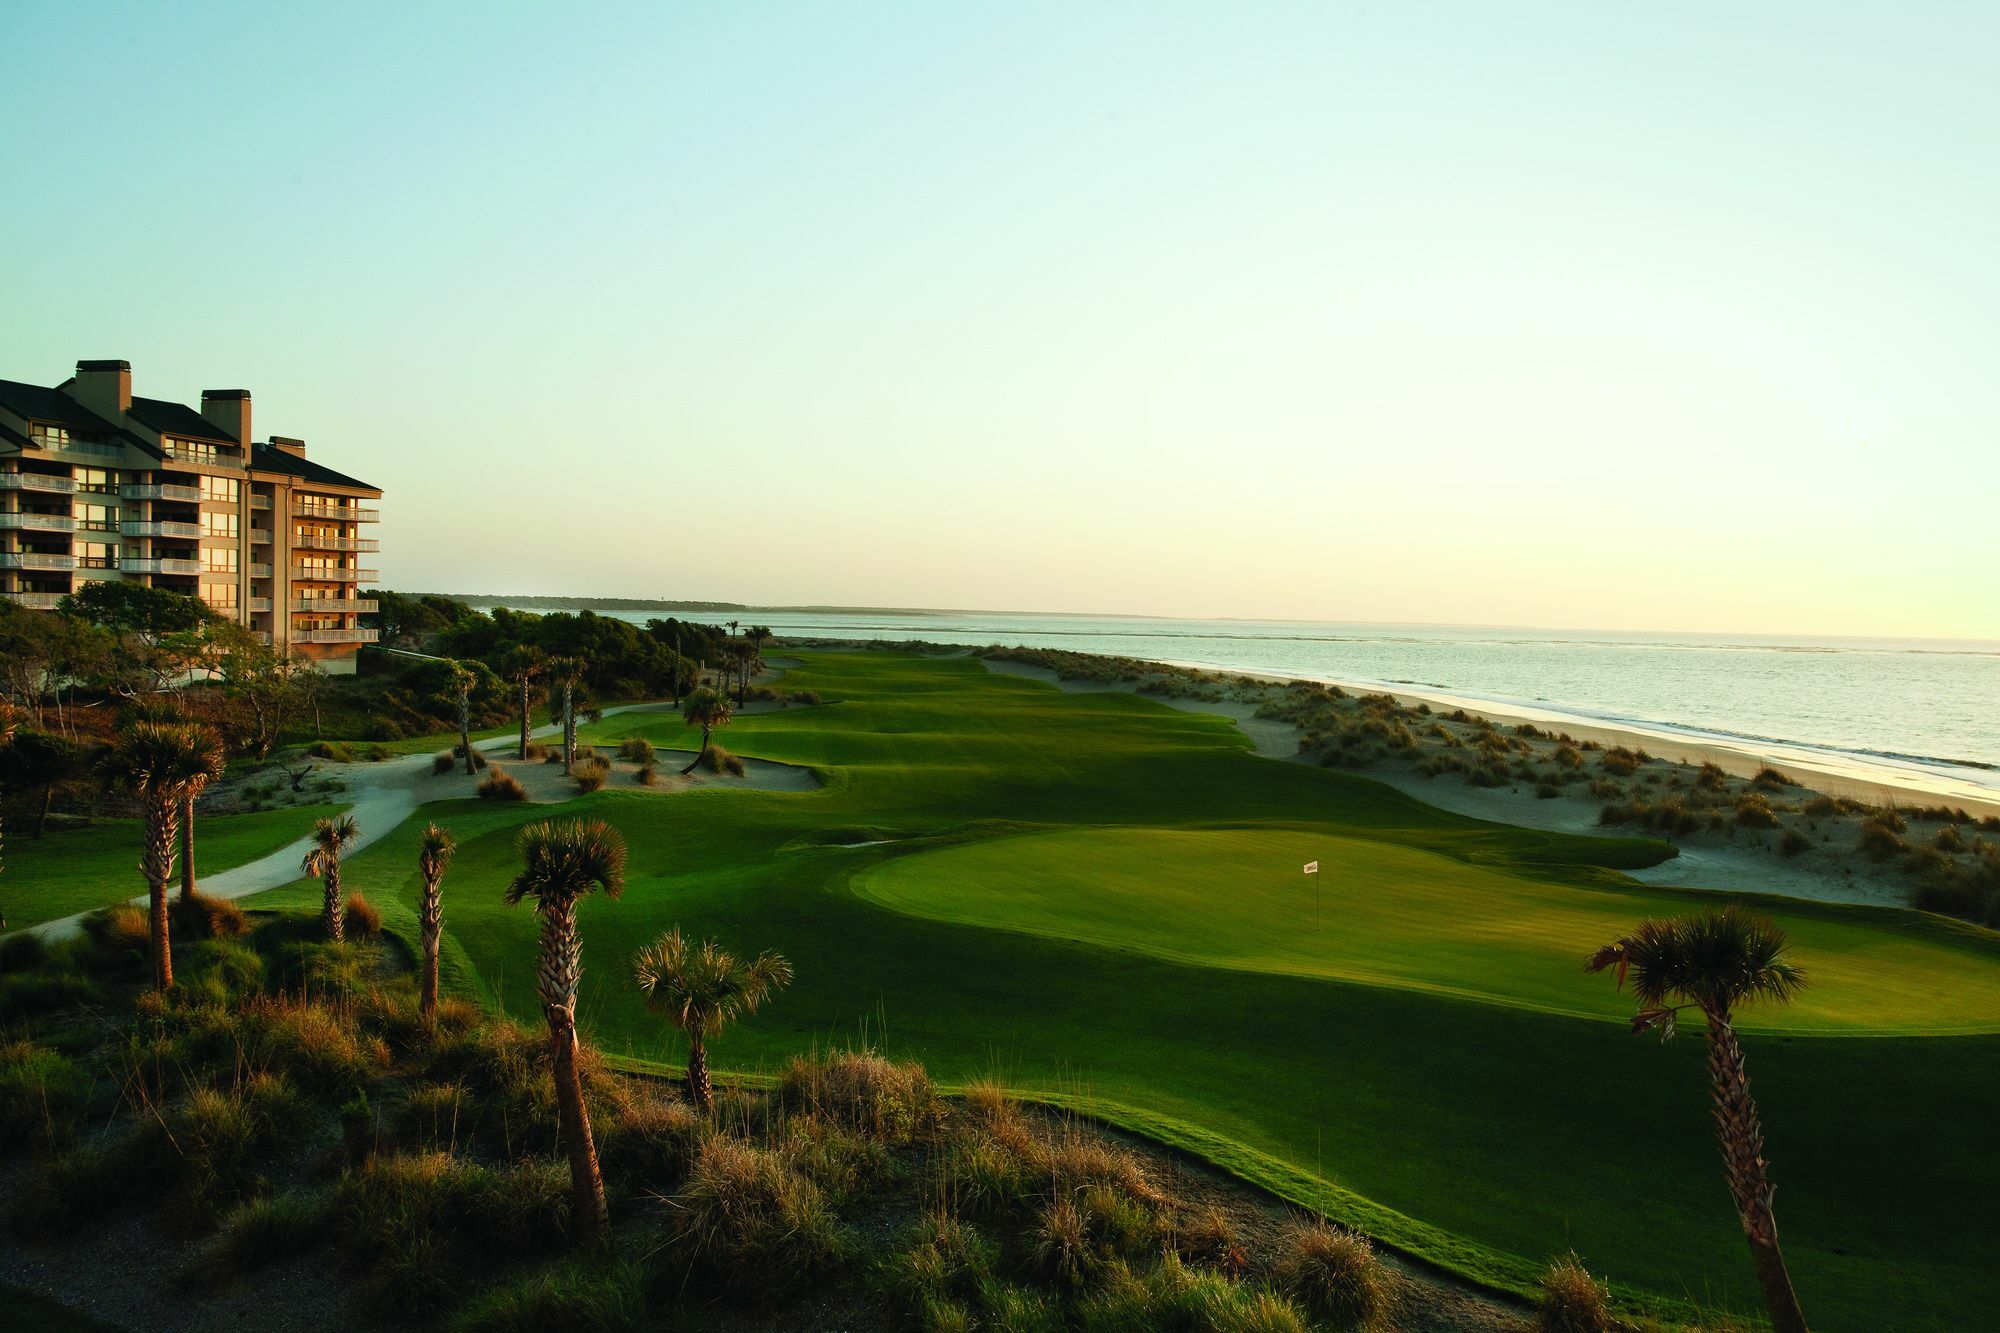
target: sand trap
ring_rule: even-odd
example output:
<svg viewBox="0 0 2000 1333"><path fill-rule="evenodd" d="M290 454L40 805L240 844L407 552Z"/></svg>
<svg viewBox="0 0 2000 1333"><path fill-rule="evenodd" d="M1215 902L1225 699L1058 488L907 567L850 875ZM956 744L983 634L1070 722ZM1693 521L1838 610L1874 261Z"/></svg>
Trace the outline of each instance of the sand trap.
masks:
<svg viewBox="0 0 2000 1333"><path fill-rule="evenodd" d="M638 782L638 763L615 758L610 750L599 747L598 754L609 763L611 774L601 790L670 796L707 787L791 792L816 790L820 784L809 769L739 756L746 767L742 777L699 770L684 777L679 773L694 757L694 751L658 751L653 785ZM512 760L513 746L500 753L487 752L490 768L468 778L461 762L448 774L432 775L427 771L416 787L421 801L477 796L477 786L494 769L503 770L520 782L532 804L557 804L581 795L576 782L563 772L560 763ZM331 766L334 777L348 778L347 768L364 766ZM580 758L590 747L579 747Z"/></svg>

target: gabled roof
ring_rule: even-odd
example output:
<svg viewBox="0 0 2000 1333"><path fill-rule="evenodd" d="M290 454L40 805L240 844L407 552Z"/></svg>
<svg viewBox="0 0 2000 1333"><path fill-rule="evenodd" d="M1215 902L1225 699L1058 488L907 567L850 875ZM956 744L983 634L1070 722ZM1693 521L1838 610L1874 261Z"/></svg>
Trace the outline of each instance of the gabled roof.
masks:
<svg viewBox="0 0 2000 1333"><path fill-rule="evenodd" d="M251 470L289 475L309 485L317 484L351 488L381 494L380 488L269 444L257 443L253 447L250 465Z"/></svg>
<svg viewBox="0 0 2000 1333"><path fill-rule="evenodd" d="M155 458L162 457L159 450L132 432L100 416L59 390L7 380L0 380L0 405L21 417L60 426L73 431L104 434L135 446Z"/></svg>
<svg viewBox="0 0 2000 1333"><path fill-rule="evenodd" d="M141 397L134 395L128 414L135 420L164 435L235 444L241 443L222 427L206 419L198 411L180 403Z"/></svg>

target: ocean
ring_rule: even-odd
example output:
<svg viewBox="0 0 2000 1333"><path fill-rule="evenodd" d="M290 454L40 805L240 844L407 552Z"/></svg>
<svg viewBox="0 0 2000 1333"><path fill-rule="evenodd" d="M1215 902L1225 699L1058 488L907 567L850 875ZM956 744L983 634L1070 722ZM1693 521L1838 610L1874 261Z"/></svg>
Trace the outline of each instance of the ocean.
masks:
<svg viewBox="0 0 2000 1333"><path fill-rule="evenodd" d="M1731 742L1823 768L1944 793L2000 797L2000 640L1912 640L1574 631L1488 627L950 612L769 611L734 613L746 623L768 624L777 635L1037 646L1375 686L1504 707L1558 721L1594 722L1685 739ZM662 613L618 613L639 623ZM710 622L729 618L705 613L687 617Z"/></svg>

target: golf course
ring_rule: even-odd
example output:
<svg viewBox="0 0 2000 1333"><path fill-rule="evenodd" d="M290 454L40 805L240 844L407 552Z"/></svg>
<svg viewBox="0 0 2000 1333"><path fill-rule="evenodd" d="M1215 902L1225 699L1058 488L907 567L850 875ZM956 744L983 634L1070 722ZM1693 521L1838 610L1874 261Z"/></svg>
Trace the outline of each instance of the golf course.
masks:
<svg viewBox="0 0 2000 1333"><path fill-rule="evenodd" d="M669 796L618 785L555 807L468 799L436 802L348 861L343 874L406 937L415 927L418 834L427 818L451 828L460 846L444 895L446 985L536 1021L534 914L503 905L521 826L557 813L600 816L621 830L631 849L624 896L584 903L581 1023L603 1050L632 1061L677 1064L684 1056L629 980L633 952L673 924L744 953L781 950L797 981L710 1051L720 1074L767 1072L801 1049L867 1042L953 1083L987 1076L1176 1145L1440 1267L1497 1288L1526 1293L1551 1257L1572 1249L1626 1297L1668 1313L1757 1311L1758 1297L1712 1135L1699 1022L1670 1044L1628 1031L1633 1002L1582 960L1641 921L1715 901L1627 877L1671 853L1664 842L1542 833L1451 816L1365 778L1257 756L1232 722L1124 692L1071 693L964 658L806 651L783 681L826 702L743 713L716 737L739 755L813 769L820 785L806 791L697 790ZM1795 1003L1741 1014L1791 1271L1816 1327L1834 1331L1986 1327L2000 1299L1992 1126L2000 1115L2000 935L1921 913L1756 899L1787 931L1810 984ZM603 746L637 735L668 751L699 744L675 712L611 715L582 737ZM249 907L314 905L320 886L307 880L246 900Z"/></svg>

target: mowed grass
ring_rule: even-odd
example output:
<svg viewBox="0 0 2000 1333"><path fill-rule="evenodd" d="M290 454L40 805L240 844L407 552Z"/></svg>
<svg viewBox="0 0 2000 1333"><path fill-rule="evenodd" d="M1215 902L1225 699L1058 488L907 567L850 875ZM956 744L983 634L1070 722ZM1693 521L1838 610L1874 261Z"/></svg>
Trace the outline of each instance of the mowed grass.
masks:
<svg viewBox="0 0 2000 1333"><path fill-rule="evenodd" d="M1606 892L1506 873L1404 846L1322 832L1261 827L1250 829L1088 829L981 841L888 861L855 878L855 889L870 900L917 915L1130 948L1178 961L1396 985L1585 1017L1629 1018L1633 1003L1578 965L1590 951L1628 931L1636 915L1686 912L1687 895L1632 888ZM1887 931L1847 913L1773 908L1811 974L1812 987L1791 1007L1745 1010L1742 1026L1752 1031L1972 1033L2000 1031L2000 953L1991 934L1907 917Z"/></svg>
<svg viewBox="0 0 2000 1333"><path fill-rule="evenodd" d="M5 830L4 870L0 870L0 906L10 931L120 903L147 892L138 868L143 842L143 823L135 819L103 819L84 827L52 829L39 840L17 826ZM308 833L314 820L346 808L338 804L311 804L287 809L198 817L196 831L197 876L217 873L261 858Z"/></svg>
<svg viewBox="0 0 2000 1333"><path fill-rule="evenodd" d="M1658 860L1660 844L1542 834L1462 820L1350 775L1256 758L1229 723L1123 694L1076 694L987 672L977 661L812 653L786 684L821 691L829 704L744 716L721 736L738 753L817 767L827 785L809 794L713 790L666 798L614 789L555 808L440 802L349 862L344 878L398 921L413 921L415 835L426 817L451 826L462 845L446 887L447 949L462 982L532 1022L535 919L501 904L520 824L552 815L589 814L615 822L632 847L627 894L584 903L584 1020L607 1049L657 1061L681 1056L628 981L631 952L673 923L744 950L781 949L798 968L794 986L712 1048L721 1069L768 1070L802 1047L866 1038L953 1081L991 1074L1146 1128L1435 1261L1501 1285L1525 1288L1546 1259L1572 1247L1624 1290L1743 1311L1756 1308L1741 1236L1716 1164L1698 1038L1662 1046L1606 1016L1587 1018L1420 988L1216 962L1212 923L1171 951L928 918L867 900L855 882L1031 835L1109 836L1171 829L1275 838L1286 877L1299 874L1295 839L1379 854L1393 881L1403 854L1470 884L1576 910L1601 900L1611 927L1704 899L1638 886L1613 868ZM1788 1255L1816 1327L1831 1330L1978 1328L2000 1304L1993 1266L2000 1165L1989 1131L2000 1111L2000 1037L1861 1037L1752 1033L1748 1052L1767 1126ZM1449 912L1476 910L1446 894L1414 927L1463 952L1461 989L1519 987L1536 968L1517 943L1452 934ZM1923 917L1829 909L1800 912L1861 954L1940 938ZM600 743L642 733L664 749L693 742L669 714L616 716L588 734ZM1578 985L1581 959L1567 942L1548 947L1554 987ZM1989 986L1981 945L1965 945L1959 986ZM317 891L302 883L259 900L311 906ZM1802 942L1802 962L1824 973L1835 964L1817 942ZM1881 1024L1921 1026L1899 997Z"/></svg>

